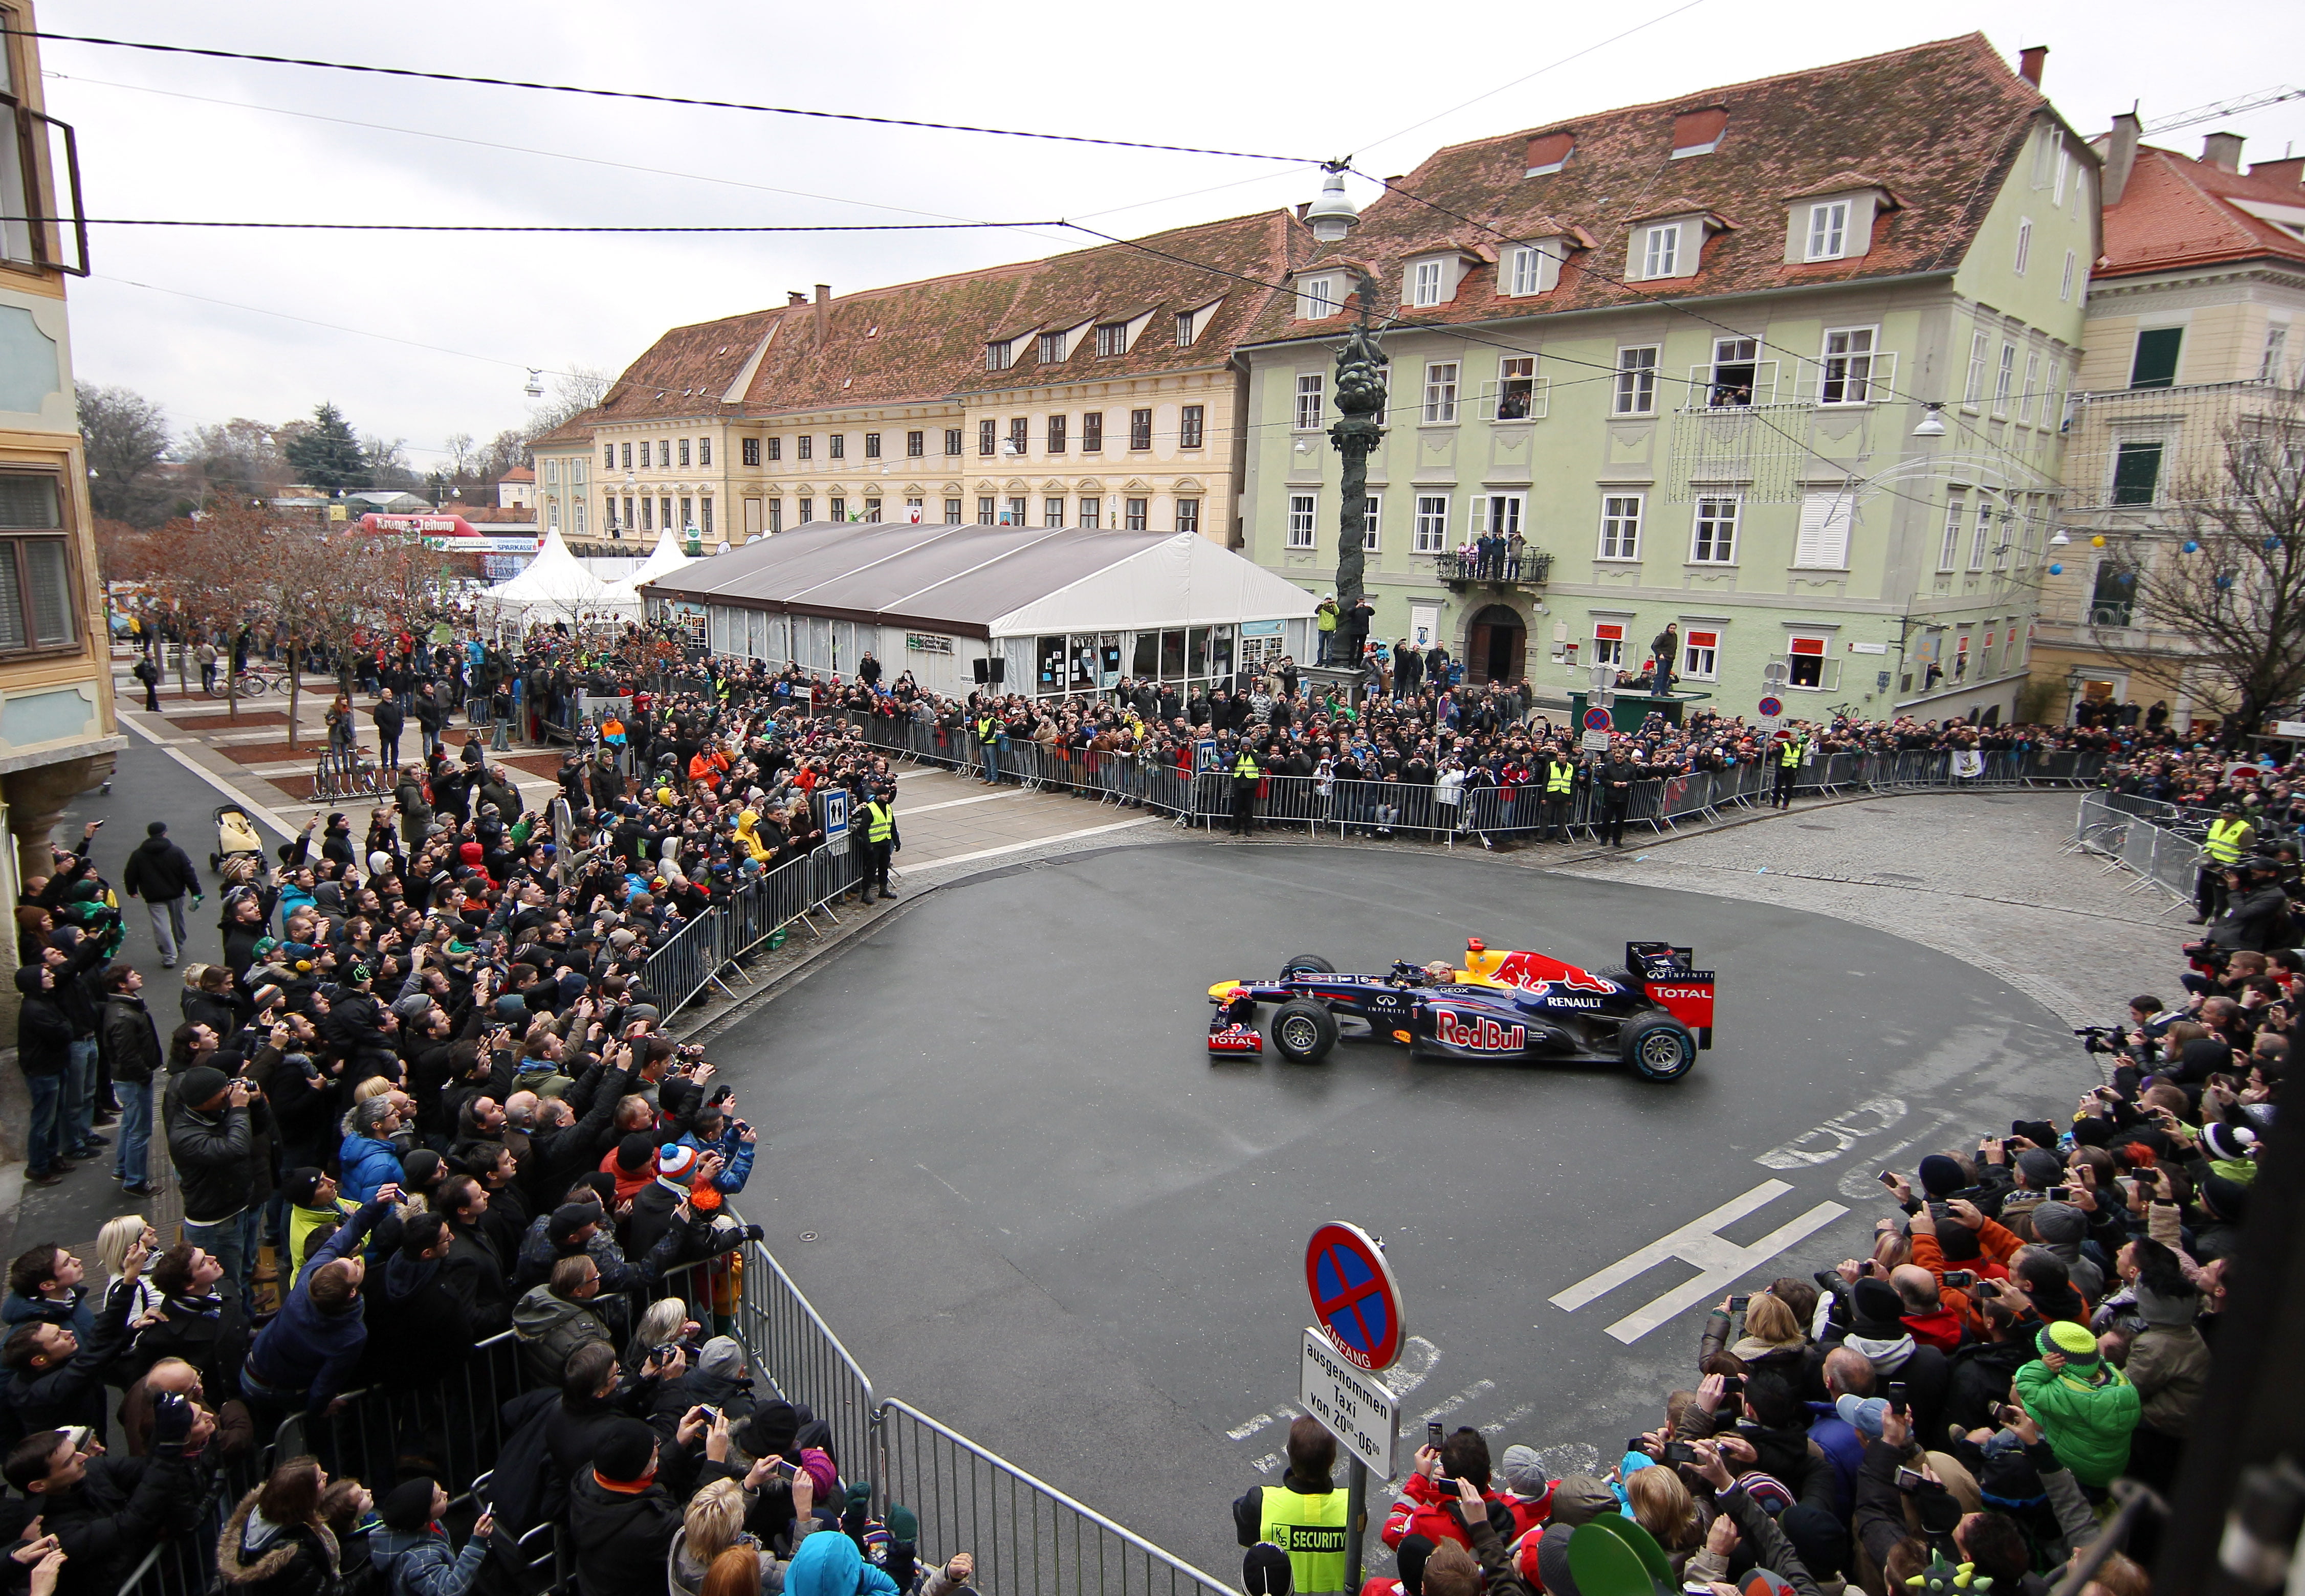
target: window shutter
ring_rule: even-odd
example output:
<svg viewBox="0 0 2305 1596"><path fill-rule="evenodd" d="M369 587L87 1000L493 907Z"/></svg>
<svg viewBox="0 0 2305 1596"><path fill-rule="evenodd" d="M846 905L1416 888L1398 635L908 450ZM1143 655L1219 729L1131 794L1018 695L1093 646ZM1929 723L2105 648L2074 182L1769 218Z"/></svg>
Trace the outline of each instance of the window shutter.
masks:
<svg viewBox="0 0 2305 1596"><path fill-rule="evenodd" d="M1477 419L1490 420L1496 420L1499 395L1499 382L1488 381L1483 383L1477 404Z"/></svg>
<svg viewBox="0 0 2305 1596"><path fill-rule="evenodd" d="M1846 492L1837 490L1807 493L1803 499L1794 563L1797 568L1839 569L1846 565L1852 505Z"/></svg>

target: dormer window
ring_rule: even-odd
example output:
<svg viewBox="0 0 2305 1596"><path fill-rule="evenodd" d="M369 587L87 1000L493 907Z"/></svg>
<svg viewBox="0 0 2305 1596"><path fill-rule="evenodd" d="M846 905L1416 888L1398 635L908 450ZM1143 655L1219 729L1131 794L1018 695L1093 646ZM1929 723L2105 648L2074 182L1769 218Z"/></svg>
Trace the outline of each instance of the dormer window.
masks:
<svg viewBox="0 0 2305 1596"><path fill-rule="evenodd" d="M1059 363L1066 360L1065 335L1062 332L1042 332L1037 337L1037 360L1043 364Z"/></svg>
<svg viewBox="0 0 2305 1596"><path fill-rule="evenodd" d="M1223 301L1220 299L1196 308L1177 312L1175 318L1175 342L1179 348L1192 346L1205 329Z"/></svg>
<svg viewBox="0 0 2305 1596"><path fill-rule="evenodd" d="M1432 308L1454 301L1467 265L1466 258L1456 251L1412 259L1405 263L1401 290L1402 303L1408 308Z"/></svg>
<svg viewBox="0 0 2305 1596"><path fill-rule="evenodd" d="M1556 173L1562 169L1573 151L1575 137L1570 132L1562 132L1538 135L1530 140L1527 147L1526 176L1532 177Z"/></svg>
<svg viewBox="0 0 2305 1596"><path fill-rule="evenodd" d="M1841 259L1846 254L1849 231L1849 201L1841 200L1812 204L1808 210L1808 233L1806 259L1812 261Z"/></svg>
<svg viewBox="0 0 2305 1596"><path fill-rule="evenodd" d="M998 371L1011 369L1015 361L1015 340L1001 340L987 343L985 362L987 371Z"/></svg>
<svg viewBox="0 0 2305 1596"><path fill-rule="evenodd" d="M1569 247L1567 239L1552 238L1528 244L1505 246L1501 251L1499 265L1499 293L1510 297L1532 296L1548 292L1558 284L1561 267Z"/></svg>
<svg viewBox="0 0 2305 1596"><path fill-rule="evenodd" d="M1680 114L1675 117L1671 159L1683 159L1712 153L1717 147L1725 126L1726 110L1715 108Z"/></svg>
<svg viewBox="0 0 2305 1596"><path fill-rule="evenodd" d="M1670 278L1681 275L1679 264L1684 225L1677 223L1652 225L1641 230L1639 276L1645 279Z"/></svg>
<svg viewBox="0 0 2305 1596"><path fill-rule="evenodd" d="M1314 320L1323 319L1339 313L1343 308L1338 287L1338 278L1331 275L1319 275L1298 278L1297 285L1297 316L1298 319Z"/></svg>
<svg viewBox="0 0 2305 1596"><path fill-rule="evenodd" d="M1869 252L1875 218L1883 211L1895 208L1896 200L1867 174L1846 170L1828 177L1822 184L1780 196L1788 207L1784 259L1787 264L1797 265L1859 259Z"/></svg>
<svg viewBox="0 0 2305 1596"><path fill-rule="evenodd" d="M1127 353L1129 324L1124 322L1101 324L1096 327L1097 356L1101 359L1117 357Z"/></svg>
<svg viewBox="0 0 2305 1596"><path fill-rule="evenodd" d="M1442 301L1444 262L1436 259L1417 262L1411 269L1409 303L1420 307L1437 305Z"/></svg>

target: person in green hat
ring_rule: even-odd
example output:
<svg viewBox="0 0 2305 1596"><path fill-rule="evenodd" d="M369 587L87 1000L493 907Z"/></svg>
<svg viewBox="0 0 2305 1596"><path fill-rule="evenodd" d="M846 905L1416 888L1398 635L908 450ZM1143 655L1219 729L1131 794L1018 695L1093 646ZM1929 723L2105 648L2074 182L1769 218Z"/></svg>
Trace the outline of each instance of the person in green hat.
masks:
<svg viewBox="0 0 2305 1596"><path fill-rule="evenodd" d="M2101 1493L2128 1465L2131 1436L2141 1418L2141 1403L2137 1390L2125 1375L2102 1359L2094 1336L2085 1327L2066 1320L2046 1325L2036 1339L2040 1359L2020 1366L2012 1379L2018 1399L2036 1422L2058 1458L2085 1487Z"/></svg>

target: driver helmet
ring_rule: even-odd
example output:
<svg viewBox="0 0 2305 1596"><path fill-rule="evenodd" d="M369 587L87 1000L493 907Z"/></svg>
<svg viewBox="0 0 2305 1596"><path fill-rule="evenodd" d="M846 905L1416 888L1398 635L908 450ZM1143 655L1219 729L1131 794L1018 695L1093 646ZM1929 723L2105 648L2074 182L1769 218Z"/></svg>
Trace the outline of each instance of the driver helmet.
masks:
<svg viewBox="0 0 2305 1596"><path fill-rule="evenodd" d="M1434 981L1451 981L1455 974L1455 968L1446 961L1434 960L1423 966L1425 974Z"/></svg>

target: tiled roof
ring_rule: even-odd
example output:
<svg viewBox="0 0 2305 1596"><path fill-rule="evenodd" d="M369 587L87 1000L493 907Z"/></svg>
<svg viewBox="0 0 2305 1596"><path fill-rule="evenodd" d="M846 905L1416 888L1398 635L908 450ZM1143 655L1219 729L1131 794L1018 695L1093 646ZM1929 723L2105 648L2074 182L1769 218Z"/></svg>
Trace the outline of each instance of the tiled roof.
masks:
<svg viewBox="0 0 2305 1596"><path fill-rule="evenodd" d="M547 432L528 439L530 449L574 444L589 445L593 435L592 429L600 413L597 407L582 412Z"/></svg>
<svg viewBox="0 0 2305 1596"><path fill-rule="evenodd" d="M2263 170L2239 174L2158 147L2141 146L2120 202L2104 212L2104 258L2094 274L2097 279L2218 261L2268 256L2305 263L2305 239L2230 202L2238 200L2305 210L2305 188L2292 176Z"/></svg>
<svg viewBox="0 0 2305 1596"><path fill-rule="evenodd" d="M939 400L960 394L1221 366L1289 269L1292 244L1301 254L1306 237L1288 213L1276 210L1209 223L1116 244L772 309L670 330L616 380L598 407L554 435L621 421L733 414L761 416L855 405ZM1084 335L1061 365L1042 364L1034 335L1149 316L1125 355L1099 357L1093 333ZM1214 304L1189 347L1176 343L1175 314ZM996 372L986 369L987 343L1016 339L1012 366ZM740 402L724 403L723 395L750 369Z"/></svg>
<svg viewBox="0 0 2305 1596"><path fill-rule="evenodd" d="M528 466L515 466L504 473L498 480L502 483L532 483L535 480L535 472Z"/></svg>
<svg viewBox="0 0 2305 1596"><path fill-rule="evenodd" d="M1500 298L1495 268L1469 272L1449 304L1403 313L1409 324L1433 325L1637 302L1650 293L1618 285L1630 224L1670 214L1712 213L1730 225L1706 241L1698 274L1672 283L1672 295L1714 294L1952 269L1961 260L2037 115L2054 115L2037 89L2014 73L1978 33L1867 58L1578 118L1442 149L1369 205L1349 238L1334 251L1373 262L1384 310L1396 306L1402 261L1472 233L1490 247L1559 233L1565 220L1584 229L1598 247L1572 256L1555 290L1538 300ZM1850 179L1894 191L1901 208L1883 212L1867 254L1828 265L1787 264L1782 196L1820 191ZM1671 159L1676 116L1705 106L1724 109L1727 119L1712 153ZM1267 310L1251 341L1306 335L1286 303ZM1573 145L1560 171L1527 176L1533 149L1552 158L1565 133Z"/></svg>

